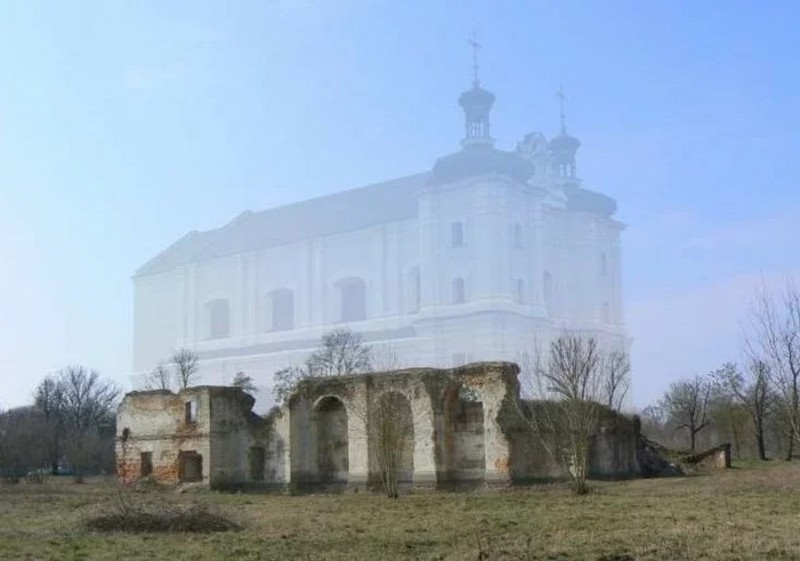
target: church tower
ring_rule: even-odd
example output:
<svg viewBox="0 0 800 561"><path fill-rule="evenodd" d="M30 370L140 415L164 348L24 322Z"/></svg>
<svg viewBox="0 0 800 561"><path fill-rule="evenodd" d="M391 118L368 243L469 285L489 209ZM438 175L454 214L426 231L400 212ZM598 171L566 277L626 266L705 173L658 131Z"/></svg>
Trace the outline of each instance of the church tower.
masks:
<svg viewBox="0 0 800 561"><path fill-rule="evenodd" d="M494 94L480 87L480 81L478 75L477 51L481 48L474 36L470 40L470 44L473 50L473 78L472 87L461 94L458 101L465 114L465 135L461 143L463 147L478 146L484 146L493 147L494 141L490 135L490 112L495 100Z"/></svg>
<svg viewBox="0 0 800 561"><path fill-rule="evenodd" d="M580 145L580 141L567 133L564 109L564 101L566 97L561 87L556 94L560 100L560 117L561 125L560 134L551 140L550 144L550 148L553 158L553 164L556 180L564 183L577 184L576 167L576 153Z"/></svg>

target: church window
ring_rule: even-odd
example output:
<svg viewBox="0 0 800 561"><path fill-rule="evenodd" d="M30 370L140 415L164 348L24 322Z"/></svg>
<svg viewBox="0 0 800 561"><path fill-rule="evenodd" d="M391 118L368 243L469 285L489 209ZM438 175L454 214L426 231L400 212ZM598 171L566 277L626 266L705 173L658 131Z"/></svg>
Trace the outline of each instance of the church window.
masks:
<svg viewBox="0 0 800 561"><path fill-rule="evenodd" d="M465 300L465 291L464 280L461 278L457 278L452 281L452 302L455 304L462 304Z"/></svg>
<svg viewBox="0 0 800 561"><path fill-rule="evenodd" d="M294 322L295 316L293 291L286 289L280 289L270 293L269 298L270 310L271 314L270 323L272 331L282 331L294 329Z"/></svg>
<svg viewBox="0 0 800 561"><path fill-rule="evenodd" d="M229 301L225 299L217 299L207 303L208 329L208 337L211 339L219 339L229 337L230 323Z"/></svg>
<svg viewBox="0 0 800 561"><path fill-rule="evenodd" d="M341 321L358 321L366 319L366 287L363 279L352 277L343 280L339 282L340 298L340 315Z"/></svg>
<svg viewBox="0 0 800 561"><path fill-rule="evenodd" d="M607 261L607 257L606 253L601 253L600 258L600 273L602 276L606 276L607 274L608 265Z"/></svg>
<svg viewBox="0 0 800 561"><path fill-rule="evenodd" d="M462 222L453 222L451 225L451 247L460 247L464 245L464 228Z"/></svg>
<svg viewBox="0 0 800 561"><path fill-rule="evenodd" d="M547 310L548 314L552 314L553 308L553 285L552 278L551 274L547 271L543 272L543 293L544 303Z"/></svg>
<svg viewBox="0 0 800 561"><path fill-rule="evenodd" d="M513 248L523 248L523 234L521 225L519 223L515 223L514 227L513 238Z"/></svg>
<svg viewBox="0 0 800 561"><path fill-rule="evenodd" d="M414 266L409 273L409 302L408 309L409 313L415 313L419 311L420 305L420 277L419 266Z"/></svg>

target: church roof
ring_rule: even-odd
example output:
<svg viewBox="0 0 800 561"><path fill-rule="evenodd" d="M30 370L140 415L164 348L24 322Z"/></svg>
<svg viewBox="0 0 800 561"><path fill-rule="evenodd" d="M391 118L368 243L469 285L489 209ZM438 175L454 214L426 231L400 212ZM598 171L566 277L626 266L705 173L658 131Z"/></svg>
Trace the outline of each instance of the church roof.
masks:
<svg viewBox="0 0 800 561"><path fill-rule="evenodd" d="M192 231L181 238L137 270L134 278L169 271L180 265L328 236L391 222L417 218L417 195L419 190L431 185L448 183L463 178L491 173L499 173L524 184L532 172L532 164L516 153L500 151L490 147L468 147L458 152L439 159L431 172L413 175L257 212L246 211L221 228L202 232ZM614 200L602 194L579 188L568 195L568 209L611 216L617 208Z"/></svg>
<svg viewBox="0 0 800 561"><path fill-rule="evenodd" d="M598 192L587 190L582 188L578 188L568 193L568 208L573 211L597 214L601 216L610 217L617 211L617 205L615 200L608 196Z"/></svg>
<svg viewBox="0 0 800 561"><path fill-rule="evenodd" d="M415 218L417 214L416 190L426 185L429 173L422 173L257 212L246 211L224 227L203 232L195 231L188 233L137 270L133 277L143 276L168 271L179 265L321 237L381 224Z"/></svg>
<svg viewBox="0 0 800 561"><path fill-rule="evenodd" d="M479 145L477 146L468 146L459 151L441 158L437 160L428 181L432 184L442 184L473 176L494 173L503 175L523 184L533 175L533 163L516 153L498 150L490 146Z"/></svg>

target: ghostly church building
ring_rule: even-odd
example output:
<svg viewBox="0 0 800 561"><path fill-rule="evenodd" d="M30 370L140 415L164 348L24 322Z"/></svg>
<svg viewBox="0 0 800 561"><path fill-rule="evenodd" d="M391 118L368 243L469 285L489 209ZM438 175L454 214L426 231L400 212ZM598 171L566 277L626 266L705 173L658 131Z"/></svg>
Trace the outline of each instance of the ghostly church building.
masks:
<svg viewBox="0 0 800 561"><path fill-rule="evenodd" d="M248 373L262 386L269 387L274 370L301 363L319 345L322 334L338 326L360 333L367 342L395 357L393 367L450 367L477 361L512 361L566 329L579 330L615 344L626 345L621 286L620 234L624 226L614 218L617 203L606 195L585 188L576 173L576 154L581 142L567 133L562 109L560 134L549 140L539 131L526 135L512 151L498 150L490 134L490 113L496 97L476 80L457 100L465 115L465 129L460 149L437 160L429 171L259 212L246 211L218 230L190 232L140 268L134 275L135 294L133 363L134 377L144 374L178 348L187 347L199 354L203 384L228 384L238 370Z"/></svg>

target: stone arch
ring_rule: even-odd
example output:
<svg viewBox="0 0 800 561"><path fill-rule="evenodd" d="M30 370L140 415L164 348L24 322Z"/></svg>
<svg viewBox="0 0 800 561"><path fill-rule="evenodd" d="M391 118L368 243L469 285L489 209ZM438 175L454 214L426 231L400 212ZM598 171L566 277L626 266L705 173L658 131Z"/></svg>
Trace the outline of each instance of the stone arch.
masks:
<svg viewBox="0 0 800 561"><path fill-rule="evenodd" d="M336 483L347 482L349 473L348 413L344 403L336 396L328 395L320 398L314 405L314 419L315 425L317 461L316 470L320 481L326 483Z"/></svg>
<svg viewBox="0 0 800 561"><path fill-rule="evenodd" d="M452 481L479 480L485 477L485 455L483 403L475 392L460 384L449 387L443 392L442 447L442 467L447 479Z"/></svg>
<svg viewBox="0 0 800 561"><path fill-rule="evenodd" d="M383 466L394 466L396 470L397 481L401 483L413 482L415 437L414 428L414 419L410 400L403 392L390 390L381 394L375 399L372 414L369 420L370 471L379 475Z"/></svg>

